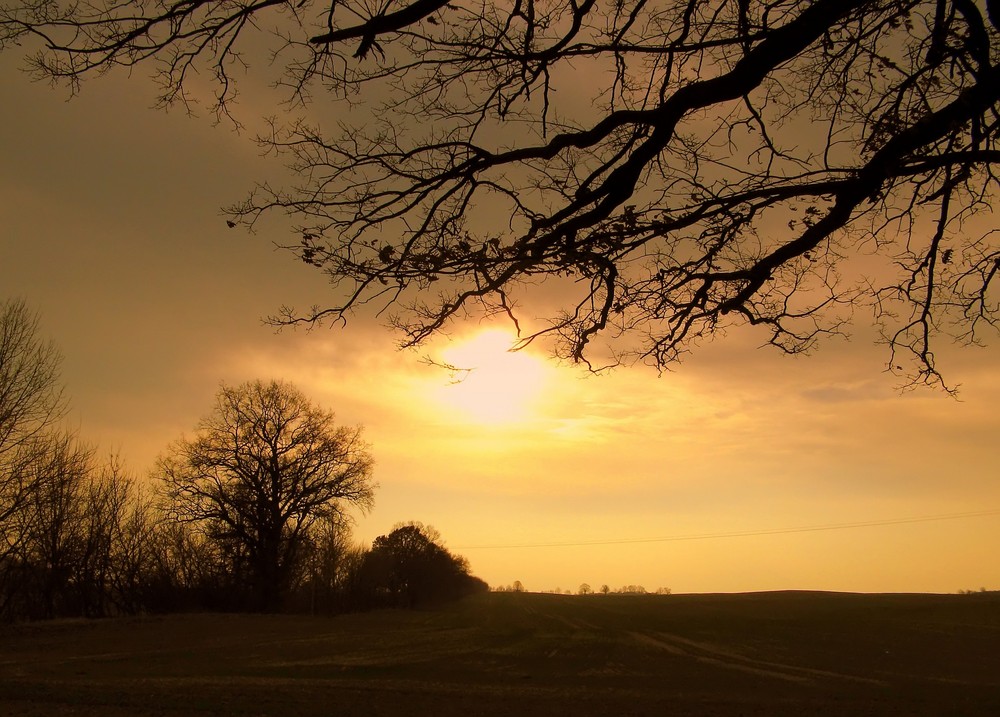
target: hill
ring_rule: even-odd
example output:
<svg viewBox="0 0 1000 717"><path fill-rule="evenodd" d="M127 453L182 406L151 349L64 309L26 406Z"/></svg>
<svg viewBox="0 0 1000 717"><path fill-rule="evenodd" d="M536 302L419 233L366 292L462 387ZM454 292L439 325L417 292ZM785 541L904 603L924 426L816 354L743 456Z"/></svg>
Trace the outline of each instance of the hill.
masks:
<svg viewBox="0 0 1000 717"><path fill-rule="evenodd" d="M0 628L0 715L258 715L340 715L580 715L1000 715L1000 595L871 595L785 592L736 595L677 595L673 596L486 594L436 611L392 611L327 618L248 615L184 615L150 618L22 624Z"/></svg>

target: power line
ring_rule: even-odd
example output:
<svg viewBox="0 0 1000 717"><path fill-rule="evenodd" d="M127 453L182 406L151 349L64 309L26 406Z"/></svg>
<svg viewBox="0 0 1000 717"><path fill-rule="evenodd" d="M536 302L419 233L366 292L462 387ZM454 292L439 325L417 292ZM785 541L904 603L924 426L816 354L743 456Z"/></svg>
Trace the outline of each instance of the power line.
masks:
<svg viewBox="0 0 1000 717"><path fill-rule="evenodd" d="M996 515L1000 515L1000 508L987 510L889 519L758 530L640 538L629 538L587 541L509 544L478 545L455 547L454 550L542 548L549 547L570 547L688 541L749 537L840 530L961 519Z"/></svg>

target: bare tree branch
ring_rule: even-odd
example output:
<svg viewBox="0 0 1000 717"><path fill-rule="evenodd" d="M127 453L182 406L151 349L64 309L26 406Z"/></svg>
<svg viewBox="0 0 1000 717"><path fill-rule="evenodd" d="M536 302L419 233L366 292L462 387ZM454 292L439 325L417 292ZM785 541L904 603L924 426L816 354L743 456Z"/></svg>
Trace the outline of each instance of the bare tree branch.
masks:
<svg viewBox="0 0 1000 717"><path fill-rule="evenodd" d="M73 80L115 66L157 61L166 100L184 99L190 70L207 66L218 80L217 105L227 112L242 51L260 41L265 16L274 27L275 70L298 104L335 102L342 122L324 128L297 118L276 121L260 145L285 158L300 180L292 187L261 186L231 210L230 221L253 227L264 214L288 213L296 239L281 244L330 278L335 298L308 311L282 310L276 323L341 322L368 303L403 332L403 344L417 344L470 311L509 316L526 328L525 340L549 335L557 354L579 361L649 360L664 368L700 342L739 324L757 325L783 351L807 352L824 336L844 333L856 319L879 325L890 350L890 368L912 382L942 385L932 346L944 336L979 344L996 325L996 237L987 214L996 198L1000 93L997 2L982 0L532 0L397 0L371 5L353 0L234 4L223 0L176 3L75 6L25 2L2 11L0 42L40 40L33 67L46 76ZM565 299L561 312L541 317L533 300L542 282L558 283ZM353 58L342 42L361 40Z"/></svg>

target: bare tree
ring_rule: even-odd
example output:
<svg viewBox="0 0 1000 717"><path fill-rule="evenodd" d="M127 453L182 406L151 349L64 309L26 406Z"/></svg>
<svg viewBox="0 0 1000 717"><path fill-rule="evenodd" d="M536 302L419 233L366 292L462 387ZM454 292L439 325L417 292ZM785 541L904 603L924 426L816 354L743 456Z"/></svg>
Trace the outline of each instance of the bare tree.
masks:
<svg viewBox="0 0 1000 717"><path fill-rule="evenodd" d="M22 534L22 524L14 519L26 503L34 485L30 466L37 461L39 452L47 445L41 438L64 416L66 405L59 382L60 355L54 346L39 336L38 317L30 312L22 300L7 300L0 303L0 561L14 549Z"/></svg>
<svg viewBox="0 0 1000 717"><path fill-rule="evenodd" d="M92 511L92 515L103 515L107 527L103 533L98 529L92 529L93 533L106 536L108 555L102 582L106 582L106 592L109 601L118 613L133 614L148 608L154 581L157 575L159 538L158 531L161 526L161 514L156 510L152 494L126 472L118 458L113 456L100 473L96 488L91 492L99 509Z"/></svg>
<svg viewBox="0 0 1000 717"><path fill-rule="evenodd" d="M15 554L25 573L21 587L26 597L25 613L34 618L50 618L62 615L80 615L79 589L89 592L79 579L91 566L95 556L86 554L91 547L88 532L88 494L95 468L93 449L68 432L54 432L36 441L39 445L26 469L32 487L25 505L16 515L22 538Z"/></svg>
<svg viewBox="0 0 1000 717"><path fill-rule="evenodd" d="M39 335L39 321L22 300L8 300L0 303L0 460L26 442L45 431L64 415L65 405L59 380L60 355L52 343L44 341Z"/></svg>
<svg viewBox="0 0 1000 717"><path fill-rule="evenodd" d="M277 610L305 551L307 531L319 520L340 514L347 504L367 509L373 501L372 459L358 429L335 425L333 414L313 406L300 391L287 383L254 381L234 387L223 386L218 393L214 410L199 423L195 437L179 439L157 463L156 472L162 482L169 515L175 520L199 524L206 535L227 551L235 570L245 569L253 589L256 609Z"/></svg>
<svg viewBox="0 0 1000 717"><path fill-rule="evenodd" d="M642 359L667 367L699 341L746 323L762 327L769 342L785 352L806 352L822 335L842 333L857 311L871 311L890 349L889 367L916 382L940 383L932 346L941 334L974 344L998 321L995 280L1000 264L994 221L976 221L996 197L1000 86L999 0L405 0L262 0L244 3L198 0L181 4L96 1L80 4L22 2L3 11L1 42L38 40L34 71L75 83L92 71L156 61L165 102L189 99L187 78L197 69L211 69L217 80L216 109L227 114L244 56L262 46L257 27L278 27L271 46L292 102L340 101L342 120L332 129L301 121L276 122L262 144L286 157L302 181L284 190L263 185L235 209L231 221L252 225L264 213L287 211L299 238L287 248L328 275L338 294L331 306L280 313L279 322L341 320L363 303L397 307L395 322L415 345L468 310L522 316L540 279L559 281L568 299L524 340L550 333L562 355L588 362L598 337L608 337L613 360Z"/></svg>
<svg viewBox="0 0 1000 717"><path fill-rule="evenodd" d="M142 581L147 578L153 543L152 529L154 524L151 503L127 471L119 456L112 454L103 465L93 467L90 478L81 494L81 514L78 528L81 548L74 564L73 579L76 586L79 613L86 616L104 616L114 613L134 613L141 610Z"/></svg>
<svg viewBox="0 0 1000 717"><path fill-rule="evenodd" d="M57 424L65 414L67 404L59 382L60 355L52 344L39 337L38 319L21 300L0 301L0 616L11 618L81 615L96 616L141 609L134 595L123 601L115 576L125 567L120 547L132 540L131 550L147 551L147 536L136 533L126 536L124 532L138 529L133 520L149 506L139 507L139 498L119 459L114 456L102 467L95 461L93 448L81 442L75 433L58 429Z"/></svg>
<svg viewBox="0 0 1000 717"><path fill-rule="evenodd" d="M142 589L142 602L155 612L167 612L200 609L218 610L238 607L240 595L233 595L236 587L233 583L232 566L223 565L221 549L192 524L165 520L155 522L151 527L151 551L149 571L134 583Z"/></svg>
<svg viewBox="0 0 1000 717"><path fill-rule="evenodd" d="M354 542L351 533L351 522L348 516L338 514L324 517L313 525L306 537L306 552L297 582L300 596L300 606L312 614L319 612L334 613L343 611L351 606L352 592L367 551L364 547Z"/></svg>

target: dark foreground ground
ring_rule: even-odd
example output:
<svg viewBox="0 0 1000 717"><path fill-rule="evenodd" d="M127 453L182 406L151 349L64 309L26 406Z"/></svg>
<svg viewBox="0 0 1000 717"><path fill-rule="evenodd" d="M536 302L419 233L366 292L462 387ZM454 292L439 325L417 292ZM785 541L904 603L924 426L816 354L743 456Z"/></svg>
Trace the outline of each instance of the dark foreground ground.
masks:
<svg viewBox="0 0 1000 717"><path fill-rule="evenodd" d="M86 622L62 622L0 627L0 715L172 716L187 715L416 715L434 717L489 715L655 715L659 716L868 715L1000 715L1000 595L866 595L811 593L768 593L740 595L662 596L559 596L528 594L489 594L438 611L377 613L329 618L199 615Z"/></svg>

